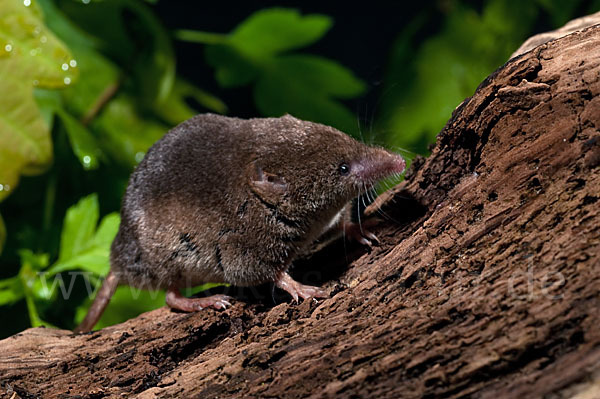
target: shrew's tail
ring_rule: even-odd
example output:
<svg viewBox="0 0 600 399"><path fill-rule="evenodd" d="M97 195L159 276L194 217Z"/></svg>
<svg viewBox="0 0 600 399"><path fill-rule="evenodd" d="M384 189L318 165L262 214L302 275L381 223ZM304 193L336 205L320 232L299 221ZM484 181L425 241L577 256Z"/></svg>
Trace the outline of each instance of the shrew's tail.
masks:
<svg viewBox="0 0 600 399"><path fill-rule="evenodd" d="M114 293L119 283L117 276L111 271L110 271L97 294L87 314L81 324L73 331L76 333L82 333L91 331L94 326L98 321Z"/></svg>

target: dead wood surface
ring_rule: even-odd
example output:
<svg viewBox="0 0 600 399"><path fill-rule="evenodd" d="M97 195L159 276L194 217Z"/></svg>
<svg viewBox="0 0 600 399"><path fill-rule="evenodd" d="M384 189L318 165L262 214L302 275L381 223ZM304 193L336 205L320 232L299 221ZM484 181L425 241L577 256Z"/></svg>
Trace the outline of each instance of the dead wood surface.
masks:
<svg viewBox="0 0 600 399"><path fill-rule="evenodd" d="M416 161L406 182L379 200L388 219L377 229L382 244L368 253L356 247L332 246L298 268L319 270L332 296L324 301L296 304L238 300L230 310L182 314L162 308L119 325L85 335L75 335L66 330L30 329L0 342L0 398L215 398L257 397L456 398L600 398L600 123L600 27L593 27L546 44L507 63L481 85L474 96L461 104L441 134L430 158ZM349 266L336 266L347 258L354 260Z"/></svg>

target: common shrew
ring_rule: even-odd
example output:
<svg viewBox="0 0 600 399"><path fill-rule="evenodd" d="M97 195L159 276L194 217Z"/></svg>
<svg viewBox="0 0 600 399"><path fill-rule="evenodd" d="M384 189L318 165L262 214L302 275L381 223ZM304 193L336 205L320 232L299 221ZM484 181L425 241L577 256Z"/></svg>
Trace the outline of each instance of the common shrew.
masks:
<svg viewBox="0 0 600 399"><path fill-rule="evenodd" d="M278 118L240 119L205 113L181 123L151 147L131 177L122 204L120 228L111 248L111 269L86 317L76 331L89 331L95 325L118 285L123 284L145 289L166 289L166 304L172 308L190 312L210 307L220 309L229 307L231 298L220 294L198 299L181 296L180 289L208 282L227 283L239 286L251 286L269 282L286 291L295 299L322 298L328 296L324 290L295 282L287 272L292 261L326 232L336 229L345 231L347 236L365 244L375 238L371 233L351 222L345 215L351 201L380 179L403 172L406 164L401 157L384 149L368 146L331 127L301 120L288 115Z"/></svg>

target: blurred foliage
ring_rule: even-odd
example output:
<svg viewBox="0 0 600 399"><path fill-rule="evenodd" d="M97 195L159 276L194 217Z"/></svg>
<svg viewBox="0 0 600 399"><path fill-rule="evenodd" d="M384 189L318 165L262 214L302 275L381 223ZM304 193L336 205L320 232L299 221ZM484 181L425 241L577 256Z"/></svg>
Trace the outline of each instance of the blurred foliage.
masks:
<svg viewBox="0 0 600 399"><path fill-rule="evenodd" d="M3 337L31 325L54 325L69 329L82 319L94 293L108 271L110 244L118 229L120 201L130 173L151 145L171 127L199 112L227 113L227 106L217 97L177 75L174 40L197 42L215 76L202 77L208 87L214 78L223 95L234 88L251 92L256 108L263 116L279 116L286 112L302 118L329 124L352 134L359 133L358 118L349 109L349 100L365 93L368 85L335 60L303 52L334 28L332 17L280 8L257 10L227 34L187 30L167 31L148 3L138 0L0 0L0 92L5 93L0 100L0 247L0 315L12 320L0 332ZM514 1L488 0L477 10L467 0L441 1L438 8L423 7L421 14L400 30L391 52L380 101L380 112L375 123L378 137L390 145L424 153L457 105L529 36L542 15L557 27L579 13L600 10L600 1L560 0ZM107 326L164 304L164 293L140 291L123 287L118 290L97 327ZM431 27L433 17L441 12L440 26Z"/></svg>
<svg viewBox="0 0 600 399"><path fill-rule="evenodd" d="M492 72L506 62L510 56L526 38L535 33L533 29L541 14L546 14L554 24L554 28L559 27L575 16L573 12L586 2L582 0L542 0L532 1L510 0L487 0L480 13L464 2L448 2L445 18L438 32L423 40L420 33L428 28L431 19L424 12L401 32L391 52L390 63L385 81L380 114L376 130L381 132L386 144L392 148L403 148L412 152L425 154L429 144L435 141L435 137L450 117L453 110L466 98L472 95L477 86ZM600 9L600 1L595 1L589 7L588 13Z"/></svg>
<svg viewBox="0 0 600 399"><path fill-rule="evenodd" d="M290 53L290 51L305 47L320 39L331 28L332 20L324 15L310 15L302 16L295 10L273 8L259 11L243 22L229 35L185 30L177 32L177 37L183 40L193 41L206 44L206 60L215 70L215 78L223 87L227 88L253 84L254 100L260 112L266 116L279 116L286 113L291 113L302 119L313 120L335 126L348 133L357 133L356 117L336 99L346 99L355 97L364 91L365 85L348 70L337 63L328 59L311 55Z"/></svg>

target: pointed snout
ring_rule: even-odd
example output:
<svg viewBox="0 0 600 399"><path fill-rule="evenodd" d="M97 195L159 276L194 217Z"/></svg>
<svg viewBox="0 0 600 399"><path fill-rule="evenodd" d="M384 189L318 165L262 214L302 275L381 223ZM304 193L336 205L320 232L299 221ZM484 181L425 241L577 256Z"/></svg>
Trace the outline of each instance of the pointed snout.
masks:
<svg viewBox="0 0 600 399"><path fill-rule="evenodd" d="M387 165L391 174L400 174L404 172L406 167L406 163L404 159L399 155L398 154L388 153L390 156L390 158Z"/></svg>
<svg viewBox="0 0 600 399"><path fill-rule="evenodd" d="M400 155L392 153L384 149L376 148L355 164L352 169L360 181L367 182L375 182L388 177L400 174L405 170L406 164L404 160Z"/></svg>

